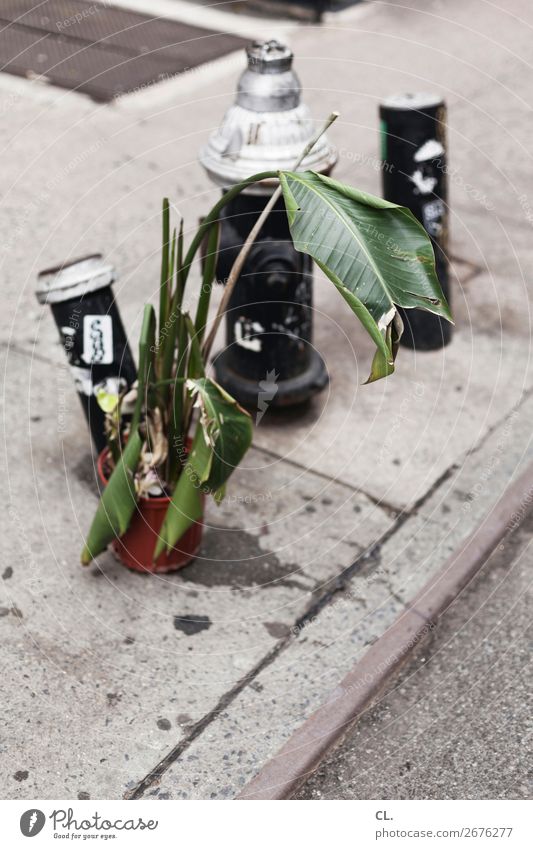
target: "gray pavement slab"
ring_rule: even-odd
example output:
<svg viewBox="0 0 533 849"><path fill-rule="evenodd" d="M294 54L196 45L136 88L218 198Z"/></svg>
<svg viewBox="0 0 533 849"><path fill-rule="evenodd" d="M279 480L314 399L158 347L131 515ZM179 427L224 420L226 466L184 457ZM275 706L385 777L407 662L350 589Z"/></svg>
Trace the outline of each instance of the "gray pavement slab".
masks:
<svg viewBox="0 0 533 849"><path fill-rule="evenodd" d="M402 602L395 598L385 584L378 582L358 596L348 581L346 594L292 630L290 640L274 662L261 671L216 718L204 734L190 744L160 778L144 791L143 798L225 799L234 797L255 774L266 760L274 755L291 734L324 700L335 688L338 682L371 642L379 637L404 608Z"/></svg>
<svg viewBox="0 0 533 849"><path fill-rule="evenodd" d="M441 351L419 354L404 349L400 352L394 381L362 387L371 353L365 340L357 340L357 355L352 347L351 317L341 304L330 303L328 315L336 321L329 333L321 328L317 334L316 345L324 356L331 375L331 387L317 399L308 414L280 430L280 416L267 416L255 439L257 445L280 453L289 458L304 458L305 467L342 480L397 508L411 508L456 460L464 456L519 400L524 389L532 385L527 353L522 340L510 338L503 340L461 328L455 335L453 344Z"/></svg>

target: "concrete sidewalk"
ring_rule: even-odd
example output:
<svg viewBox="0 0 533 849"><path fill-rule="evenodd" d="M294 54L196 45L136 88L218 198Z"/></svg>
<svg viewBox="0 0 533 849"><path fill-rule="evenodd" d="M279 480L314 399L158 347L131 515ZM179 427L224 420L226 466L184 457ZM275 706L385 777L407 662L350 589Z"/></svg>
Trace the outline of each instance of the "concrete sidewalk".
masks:
<svg viewBox="0 0 533 849"><path fill-rule="evenodd" d="M308 799L530 799L532 790L530 764L532 724L529 703L531 667L531 580L533 521L531 515L517 531L507 537L463 596L452 605L433 634L387 694L360 721L355 732L320 767L295 798Z"/></svg>
<svg viewBox="0 0 533 849"><path fill-rule="evenodd" d="M37 306L33 293L37 271L71 256L100 249L118 269L118 301L132 342L138 337L142 307L157 289L160 200L167 193L184 215L188 233L218 195L196 163L197 150L231 101L238 71L236 58L103 107L78 96L0 74L3 197L0 206L2 267L7 319L0 329L4 370L3 412L6 435L1 469L7 488L0 592L2 655L10 686L2 740L5 768L1 789L5 798L121 798L124 794L163 798L232 798L332 688L487 510L533 454L530 435L533 408L530 333L532 182L528 177L532 72L528 61L532 15L526 0L513 0L504 12L479 0L367 4L317 26L290 32L298 69L317 123L333 108L343 115L331 135L341 151L337 177L379 194L377 107L380 97L405 88L441 91L449 104L455 339L445 351L421 355L401 350L397 375L372 387L361 386L372 353L364 334L328 281L316 280L315 343L331 370L331 386L302 417L266 415L256 433L255 446L231 482L226 503L211 509L200 559L182 573L151 579L129 573L106 554L88 571L78 565L79 551L96 503L93 460L85 426L49 313Z"/></svg>

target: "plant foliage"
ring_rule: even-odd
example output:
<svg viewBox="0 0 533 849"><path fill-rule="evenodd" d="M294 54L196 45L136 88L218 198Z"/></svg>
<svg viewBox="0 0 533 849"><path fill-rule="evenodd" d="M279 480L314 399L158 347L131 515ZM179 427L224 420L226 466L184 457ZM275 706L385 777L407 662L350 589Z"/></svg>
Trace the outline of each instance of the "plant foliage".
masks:
<svg viewBox="0 0 533 849"><path fill-rule="evenodd" d="M226 482L252 443L251 416L221 387L205 374L210 341L204 342L211 293L216 269L221 211L231 198L254 182L278 176L286 207L290 229L296 249L311 256L343 297L377 346L368 381L391 375L402 325L396 307L426 309L451 321L450 312L437 279L432 245L425 231L409 211L314 172L263 172L229 190L205 217L185 254L182 221L172 232L168 199L163 200L161 269L158 315L150 304L145 307L139 345L139 372L135 391L113 403L103 397L109 420L110 448L109 461L115 465L101 499L82 553L82 563L87 564L128 528L139 497L168 494L171 498L153 558L172 548L194 521L201 519L205 495L211 494L217 502L223 498ZM203 244L202 284L194 319L184 307L184 295L191 266Z"/></svg>

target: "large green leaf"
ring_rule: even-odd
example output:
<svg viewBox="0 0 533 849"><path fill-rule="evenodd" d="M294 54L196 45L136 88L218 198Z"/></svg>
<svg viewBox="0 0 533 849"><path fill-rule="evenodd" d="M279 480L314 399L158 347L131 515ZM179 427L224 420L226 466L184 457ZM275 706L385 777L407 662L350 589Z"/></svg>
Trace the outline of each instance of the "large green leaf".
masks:
<svg viewBox="0 0 533 849"><path fill-rule="evenodd" d="M122 535L127 529L136 506L136 497L134 485L134 474L138 464L142 443L139 433L135 431L129 438L124 451L112 474L102 495L82 552L81 561L83 565L87 565L99 554L104 551L113 539Z"/></svg>
<svg viewBox="0 0 533 849"><path fill-rule="evenodd" d="M396 306L425 309L451 321L450 311L437 278L432 244L425 230L409 210L347 186L318 173L309 172L279 172L292 236L296 249L311 255L337 288L365 327L378 348L369 381L385 376L394 370L393 322L397 313Z"/></svg>
<svg viewBox="0 0 533 849"><path fill-rule="evenodd" d="M222 387L208 377L195 380L187 380L187 386L195 399L195 405L200 408L200 421L206 442L212 449L212 461L208 477L205 479L206 487L215 494L221 489L252 443L253 429L251 417Z"/></svg>

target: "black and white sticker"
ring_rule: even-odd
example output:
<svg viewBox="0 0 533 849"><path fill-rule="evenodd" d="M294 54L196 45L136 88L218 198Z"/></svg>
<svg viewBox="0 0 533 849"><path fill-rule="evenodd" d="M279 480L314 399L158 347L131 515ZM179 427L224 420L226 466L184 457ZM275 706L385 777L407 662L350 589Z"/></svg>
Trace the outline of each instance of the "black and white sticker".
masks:
<svg viewBox="0 0 533 849"><path fill-rule="evenodd" d="M112 318L108 315L85 315L83 321L83 359L88 364L111 364L113 361L113 335Z"/></svg>

